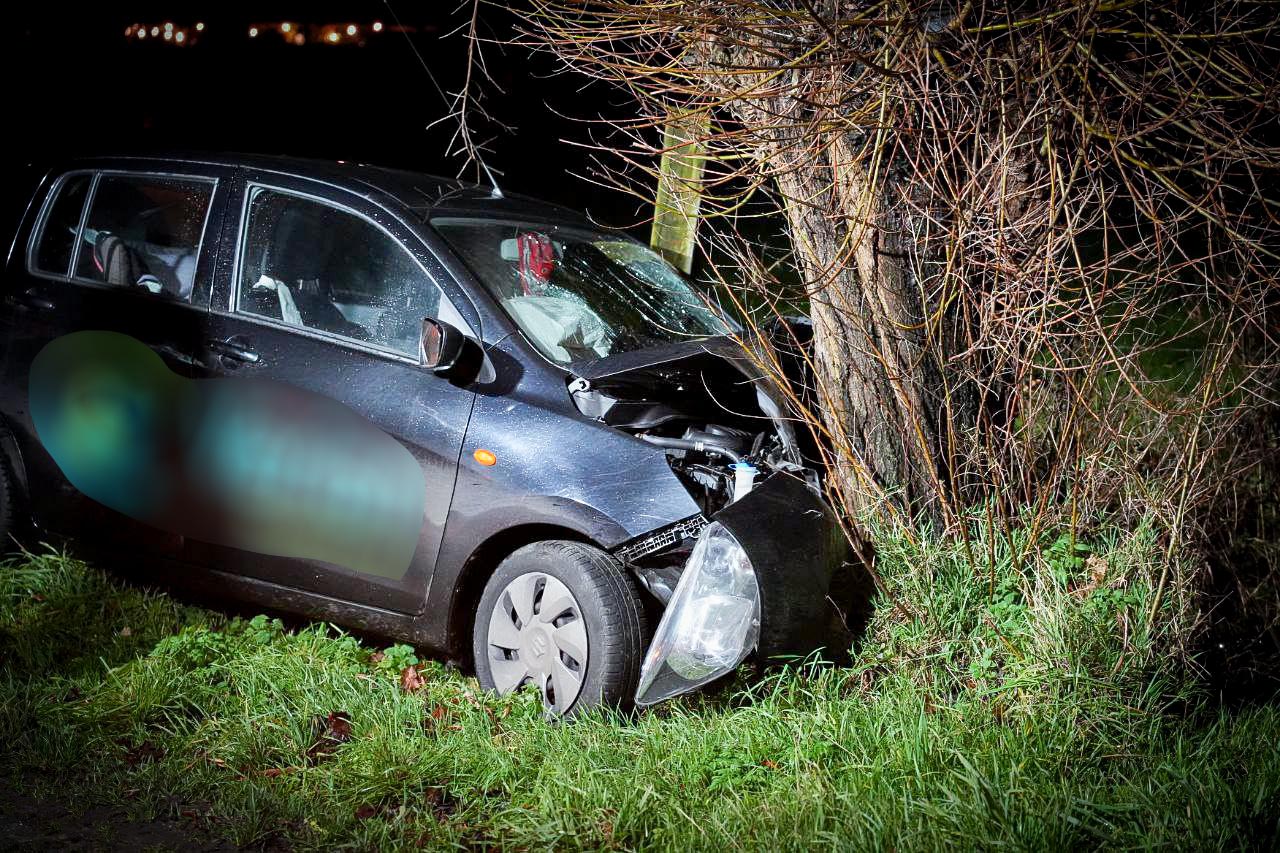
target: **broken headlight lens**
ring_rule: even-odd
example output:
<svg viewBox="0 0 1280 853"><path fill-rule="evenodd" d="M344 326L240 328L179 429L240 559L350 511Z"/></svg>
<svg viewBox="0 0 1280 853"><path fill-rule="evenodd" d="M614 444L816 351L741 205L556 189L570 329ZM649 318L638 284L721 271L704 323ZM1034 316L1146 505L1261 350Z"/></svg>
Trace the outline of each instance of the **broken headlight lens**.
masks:
<svg viewBox="0 0 1280 853"><path fill-rule="evenodd" d="M732 534L720 524L712 522L702 531L660 622L643 665L636 700L639 705L651 705L703 685L731 671L754 649L759 639L760 611L759 589L750 559Z"/></svg>

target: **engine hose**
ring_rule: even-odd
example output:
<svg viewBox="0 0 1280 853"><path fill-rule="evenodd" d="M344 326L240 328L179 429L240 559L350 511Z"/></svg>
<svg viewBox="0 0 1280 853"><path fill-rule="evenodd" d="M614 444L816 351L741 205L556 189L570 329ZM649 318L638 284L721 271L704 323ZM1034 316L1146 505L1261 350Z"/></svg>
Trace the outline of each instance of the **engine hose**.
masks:
<svg viewBox="0 0 1280 853"><path fill-rule="evenodd" d="M645 433L638 436L649 443L666 448L690 450L723 456L736 463L741 461L741 455L727 447L703 441L660 436Z"/></svg>

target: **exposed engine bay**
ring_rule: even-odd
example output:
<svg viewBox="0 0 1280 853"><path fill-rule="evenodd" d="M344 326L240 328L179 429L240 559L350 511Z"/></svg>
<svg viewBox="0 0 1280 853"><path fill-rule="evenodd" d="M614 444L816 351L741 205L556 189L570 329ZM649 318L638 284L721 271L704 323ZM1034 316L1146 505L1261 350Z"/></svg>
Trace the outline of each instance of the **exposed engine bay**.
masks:
<svg viewBox="0 0 1280 853"><path fill-rule="evenodd" d="M763 378L751 378L726 355L703 351L690 356L590 380L578 378L570 383L570 392L580 412L666 450L669 464L708 517L748 491L754 481L782 469L817 484L817 475L807 465L793 426L784 418L775 392Z"/></svg>
<svg viewBox="0 0 1280 853"><path fill-rule="evenodd" d="M808 460L816 454L806 453L790 421L783 416L778 391L751 369L744 352L721 345L716 351L697 349L680 353L674 358L573 379L568 389L580 412L664 449L668 464L701 509L701 515L654 531L623 546L615 555L633 569L640 582L662 605L669 602L697 538L711 518L776 472L784 472L817 489L819 476Z"/></svg>

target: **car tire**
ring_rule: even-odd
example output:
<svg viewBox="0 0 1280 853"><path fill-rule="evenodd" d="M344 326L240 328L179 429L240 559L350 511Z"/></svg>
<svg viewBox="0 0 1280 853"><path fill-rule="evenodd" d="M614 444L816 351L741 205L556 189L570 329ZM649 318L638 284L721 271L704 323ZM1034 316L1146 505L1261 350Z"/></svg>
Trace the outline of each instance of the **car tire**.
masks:
<svg viewBox="0 0 1280 853"><path fill-rule="evenodd" d="M0 555L8 555L19 553L23 548L17 540L19 516L16 505L17 493L14 486L14 480L7 462L0 458Z"/></svg>
<svg viewBox="0 0 1280 853"><path fill-rule="evenodd" d="M532 682L540 689L549 716L569 716L598 705L625 709L633 705L648 628L645 609L635 582L617 560L595 547L578 542L554 540L535 543L516 550L501 563L484 588L476 613L473 634L474 669L483 688L505 694ZM566 697L576 686L576 693L566 702Z"/></svg>

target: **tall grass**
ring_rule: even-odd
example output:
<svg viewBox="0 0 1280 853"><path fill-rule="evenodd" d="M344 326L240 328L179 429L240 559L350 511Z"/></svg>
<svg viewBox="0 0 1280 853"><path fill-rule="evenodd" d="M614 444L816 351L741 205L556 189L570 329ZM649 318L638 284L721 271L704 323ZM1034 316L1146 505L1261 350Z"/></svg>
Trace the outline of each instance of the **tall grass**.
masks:
<svg viewBox="0 0 1280 853"><path fill-rule="evenodd" d="M1267 848L1280 841L1280 708L1264 705L1227 711L1209 703L1172 649L1194 611L1178 594L1164 596L1159 619L1145 620L1164 554L1147 528L1086 543L1051 534L977 549L880 531L877 544L884 590L850 668L805 664L742 677L710 694L687 697L626 720L603 712L563 725L546 722L533 694L500 699L480 694L474 681L433 663L421 664L422 688L406 691L400 669L415 662L408 648L375 649L324 624L292 630L267 617L231 619L120 583L69 558L41 555L0 570L0 732L6 772L45 795L121 803L141 815L182 815L244 845L281 837L300 849L395 847L742 848Z"/></svg>

